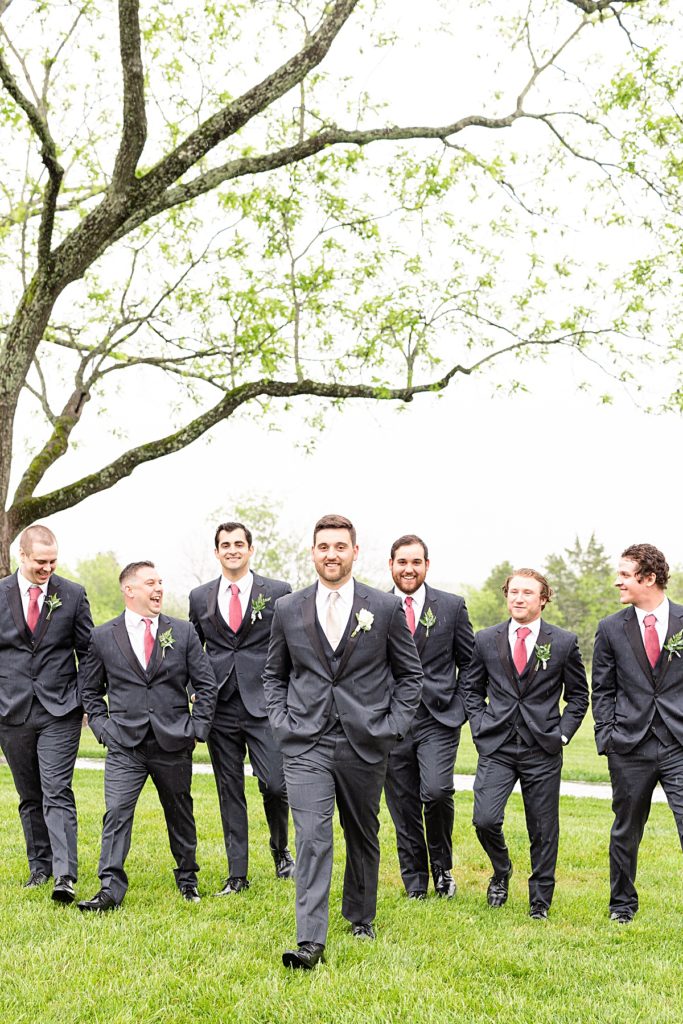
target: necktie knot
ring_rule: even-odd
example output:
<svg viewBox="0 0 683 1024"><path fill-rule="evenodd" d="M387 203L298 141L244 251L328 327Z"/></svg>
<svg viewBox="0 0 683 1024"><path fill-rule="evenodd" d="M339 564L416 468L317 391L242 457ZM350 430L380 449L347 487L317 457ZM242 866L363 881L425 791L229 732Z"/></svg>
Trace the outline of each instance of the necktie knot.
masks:
<svg viewBox="0 0 683 1024"><path fill-rule="evenodd" d="M237 596L239 593L239 589L237 585L238 584L232 583L234 584L230 584L230 588L232 596Z"/></svg>
<svg viewBox="0 0 683 1024"><path fill-rule="evenodd" d="M653 614L649 614L644 617L644 623L647 628L654 627L657 620Z"/></svg>
<svg viewBox="0 0 683 1024"><path fill-rule="evenodd" d="M517 628L516 632L518 637L521 641L525 641L532 631L527 627L522 626Z"/></svg>

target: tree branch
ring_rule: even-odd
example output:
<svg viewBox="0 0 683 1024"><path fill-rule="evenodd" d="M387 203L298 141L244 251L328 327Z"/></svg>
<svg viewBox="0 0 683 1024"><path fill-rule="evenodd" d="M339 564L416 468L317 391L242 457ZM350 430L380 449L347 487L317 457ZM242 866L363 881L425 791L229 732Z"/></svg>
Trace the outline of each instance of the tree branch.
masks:
<svg viewBox="0 0 683 1024"><path fill-rule="evenodd" d="M144 89L144 72L142 60L138 0L119 0L119 33L121 64L123 79L123 115L121 139L114 166L112 185L113 191L126 191L134 180L136 169L146 141L147 129Z"/></svg>

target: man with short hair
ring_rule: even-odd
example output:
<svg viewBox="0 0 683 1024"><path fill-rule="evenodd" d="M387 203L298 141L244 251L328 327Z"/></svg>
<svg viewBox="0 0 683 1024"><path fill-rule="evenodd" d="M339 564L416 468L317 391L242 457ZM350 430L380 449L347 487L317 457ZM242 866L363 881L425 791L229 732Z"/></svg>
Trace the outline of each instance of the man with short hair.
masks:
<svg viewBox="0 0 683 1024"><path fill-rule="evenodd" d="M448 899L455 895L456 885L452 875L452 834L454 818L453 775L462 724L466 718L457 679L469 661L473 643L473 632L463 597L431 588L425 581L430 562L426 543L415 534L407 534L393 542L389 563L395 592L401 599L408 626L413 635L424 673L422 697L417 713L403 739L394 746L390 754L385 785L385 798L395 826L402 879L409 899L426 899L430 866L436 895Z"/></svg>
<svg viewBox="0 0 683 1024"><path fill-rule="evenodd" d="M398 598L353 580L353 565L358 555L355 527L347 518L335 514L322 517L314 528L312 555L319 582L279 600L276 605L264 678L267 708L275 738L283 750L288 793L296 831L297 864L296 889L297 948L284 951L283 962L286 967L311 969L322 959L328 927L328 905L332 868L333 815L336 801L345 838L347 855L343 890L342 915L350 922L353 936L373 940L379 864L379 806L389 750L408 728L419 702L423 671Z"/></svg>
<svg viewBox="0 0 683 1024"><path fill-rule="evenodd" d="M592 703L597 751L607 757L613 792L614 819L610 839L610 918L620 924L629 924L640 904L635 884L639 846L650 811L652 795L656 783L660 781L673 814L680 841L683 847L683 646L683 606L673 603L665 595L670 569L662 552L651 544L631 544L622 553L615 582L622 604L628 606L600 621L596 632L592 671Z"/></svg>
<svg viewBox="0 0 683 1024"><path fill-rule="evenodd" d="M588 686L576 635L542 620L541 613L553 594L546 578L534 569L521 568L508 577L503 588L511 618L505 622L476 633L472 658L461 680L464 702L479 757L475 779L473 822L479 840L494 867L486 895L489 907L499 908L507 901L512 865L503 832L505 806L516 782L520 782L530 843L529 914L533 920L546 920L554 891L559 835L559 797L563 746L567 744L581 724L588 708ZM560 698L566 701L560 713Z"/></svg>
<svg viewBox="0 0 683 1024"><path fill-rule="evenodd" d="M251 531L243 523L227 522L218 526L215 535L215 555L221 566L222 576L195 589L190 594L189 616L211 662L219 688L216 712L207 742L213 766L219 801L228 866L228 876L217 896L242 892L248 888L248 821L244 777L244 759L248 749L252 769L258 781L270 834L270 846L277 878L293 878L295 866L288 847L288 806L281 754L274 740L267 716L262 677L265 665L275 602L280 597L291 592L289 584L255 574L249 567L254 551Z"/></svg>
<svg viewBox="0 0 683 1024"><path fill-rule="evenodd" d="M129 885L124 865L130 847L135 807L148 776L152 778L163 809L172 853L177 865L173 872L182 897L189 902L198 903L196 848L197 840L191 793L192 753L197 741L206 741L215 709L217 689L214 673L191 624L162 614L163 583L152 561L128 563L119 576L125 607L124 613L94 630L88 652L79 669L79 688L93 734L107 749L104 784L105 808L98 874L102 889L91 899L77 904L82 912L105 912L121 905ZM190 714L189 693L196 697Z"/></svg>
<svg viewBox="0 0 683 1024"><path fill-rule="evenodd" d="M0 581L0 743L20 798L19 812L26 842L30 874L24 887L31 889L44 884L54 875L53 901L72 903L77 875L77 819L72 780L81 735L82 713L77 687L76 661L86 654L93 623L84 587L55 574L58 551L55 535L44 525L36 524L24 530L19 540L19 571Z"/></svg>

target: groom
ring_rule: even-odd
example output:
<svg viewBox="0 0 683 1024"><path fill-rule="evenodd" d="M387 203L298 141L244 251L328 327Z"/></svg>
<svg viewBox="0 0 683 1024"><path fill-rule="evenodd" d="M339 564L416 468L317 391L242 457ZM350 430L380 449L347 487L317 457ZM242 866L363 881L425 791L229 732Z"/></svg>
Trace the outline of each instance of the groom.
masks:
<svg viewBox="0 0 683 1024"><path fill-rule="evenodd" d="M311 969L321 960L328 930L328 903L332 869L333 815L336 801L345 838L347 855L341 911L358 939L373 939L379 863L379 805L390 748L405 734L419 704L423 671L398 598L355 581L352 574L358 551L355 527L345 516L326 515L315 524L312 553L318 584L277 600L264 679L267 709L275 738L283 751L285 776L296 833L296 910L298 947L282 954L286 967Z"/></svg>

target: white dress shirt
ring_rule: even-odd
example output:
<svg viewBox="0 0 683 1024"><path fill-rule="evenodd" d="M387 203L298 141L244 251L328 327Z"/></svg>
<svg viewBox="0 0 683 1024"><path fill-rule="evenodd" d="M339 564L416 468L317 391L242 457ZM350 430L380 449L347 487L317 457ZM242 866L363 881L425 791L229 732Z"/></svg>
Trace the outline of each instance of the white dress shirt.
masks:
<svg viewBox="0 0 683 1024"><path fill-rule="evenodd" d="M634 606L638 621L643 642L645 638L645 631L644 618L650 614L654 615L656 619L655 627L659 641L660 651L666 641L669 622L669 599L665 597L657 608L651 611L647 611L636 606Z"/></svg>
<svg viewBox="0 0 683 1024"><path fill-rule="evenodd" d="M40 614L47 593L47 589L49 581L42 585L29 581L18 569L17 574L17 578L21 596L23 610L25 619L28 621L29 593L29 589L34 586L38 586L40 590L38 598L38 613Z"/></svg>
<svg viewBox="0 0 683 1024"><path fill-rule="evenodd" d="M331 594L336 593L340 595L337 601L337 615L340 626L340 637L344 635L353 606L354 594L354 582L352 578L336 590L331 589L319 580L316 591L316 611L318 619L323 630L326 634L327 613Z"/></svg>
<svg viewBox="0 0 683 1024"><path fill-rule="evenodd" d="M231 589L232 584L236 584L239 592L239 597L242 614L242 621L245 618L251 595L253 584L253 574L250 569L245 575L238 580L231 580L224 576L220 579L218 595L218 606L221 614L225 622L229 624L229 607L232 594Z"/></svg>
<svg viewBox="0 0 683 1024"><path fill-rule="evenodd" d="M406 606L405 602L407 597L412 597L412 606L415 618L415 624L418 624L423 612L426 596L426 589L423 583L413 594L407 595L402 592L399 588L394 587L394 592L401 600L404 611L405 612Z"/></svg>
<svg viewBox="0 0 683 1024"><path fill-rule="evenodd" d="M147 662L145 656L144 645L145 627L144 618L148 618L151 623L150 628L153 638L156 638L158 627L158 616L148 616L144 617L126 607L124 614L124 618L126 627L132 648L142 667L147 669Z"/></svg>
<svg viewBox="0 0 683 1024"><path fill-rule="evenodd" d="M527 654L527 662L531 656L537 643L540 630L541 619L540 617L529 623L521 623L511 618L509 625L509 641L511 652L514 659L514 649L518 638L516 630L520 627L527 627L530 631L524 641Z"/></svg>

